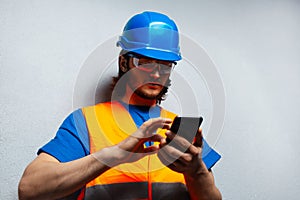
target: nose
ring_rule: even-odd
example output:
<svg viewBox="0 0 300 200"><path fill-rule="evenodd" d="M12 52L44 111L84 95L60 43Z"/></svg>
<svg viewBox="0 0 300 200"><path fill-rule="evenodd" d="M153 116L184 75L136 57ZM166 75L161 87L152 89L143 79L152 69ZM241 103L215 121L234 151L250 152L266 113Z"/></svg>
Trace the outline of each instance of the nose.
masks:
<svg viewBox="0 0 300 200"><path fill-rule="evenodd" d="M154 72L151 72L150 76L155 79L156 79L160 78L160 74L158 69L157 68L152 71Z"/></svg>
<svg viewBox="0 0 300 200"><path fill-rule="evenodd" d="M160 77L160 72L159 74L160 67L158 63L150 74L151 77L155 79L161 78Z"/></svg>

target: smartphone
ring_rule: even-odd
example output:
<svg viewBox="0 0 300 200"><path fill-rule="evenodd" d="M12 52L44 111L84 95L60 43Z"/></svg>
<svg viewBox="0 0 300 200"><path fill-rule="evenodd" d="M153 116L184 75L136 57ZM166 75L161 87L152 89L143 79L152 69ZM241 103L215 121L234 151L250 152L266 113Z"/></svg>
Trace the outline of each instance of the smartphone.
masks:
<svg viewBox="0 0 300 200"><path fill-rule="evenodd" d="M203 118L201 117L182 117L176 116L171 126L170 130L174 133L178 135L179 135L187 140L191 143L192 143L197 132L203 120ZM171 140L168 138L165 140L169 143Z"/></svg>

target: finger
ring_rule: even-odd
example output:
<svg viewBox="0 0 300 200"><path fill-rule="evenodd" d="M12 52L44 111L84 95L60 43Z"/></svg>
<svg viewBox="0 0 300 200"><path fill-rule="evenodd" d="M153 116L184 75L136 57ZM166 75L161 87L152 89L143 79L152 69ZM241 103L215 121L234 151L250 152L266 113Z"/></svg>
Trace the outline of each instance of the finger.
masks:
<svg viewBox="0 0 300 200"><path fill-rule="evenodd" d="M194 156L199 154L200 150L199 151L199 147L192 145L187 149L186 153L188 153Z"/></svg>
<svg viewBox="0 0 300 200"><path fill-rule="evenodd" d="M167 142L166 138L163 137L160 142L159 147L162 148L169 143Z"/></svg>
<svg viewBox="0 0 300 200"><path fill-rule="evenodd" d="M183 171L190 165L190 161L193 159L191 154L189 154L183 153L178 151L178 154L174 153L178 150L174 149L176 150L172 153L169 151L167 150L163 151L162 149L158 151L158 154L157 154L162 163L167 166L171 169L178 171ZM173 147L168 147L171 148Z"/></svg>
<svg viewBox="0 0 300 200"><path fill-rule="evenodd" d="M170 147L171 146L179 150L179 151L189 153L193 155L197 155L199 154L199 150L198 147L193 145L188 141L184 138L171 132L172 131L168 131L166 132L167 138L168 139L169 137L169 141L173 141L170 143Z"/></svg>
<svg viewBox="0 0 300 200"><path fill-rule="evenodd" d="M172 170L180 173L184 172L184 169L185 167L181 165L182 164L178 161L175 161L171 163L167 162L169 161L164 160L164 158L160 158L161 162L166 166Z"/></svg>
<svg viewBox="0 0 300 200"><path fill-rule="evenodd" d="M152 118L154 119L150 119L143 123L139 129L134 133L131 136L142 139L142 138L146 138L155 134L158 128L167 128L167 130L170 126L170 122L171 124L172 120L168 118Z"/></svg>
<svg viewBox="0 0 300 200"><path fill-rule="evenodd" d="M177 172L181 172L181 173L185 171L188 167L188 165L182 162L180 161L182 160L177 160L174 162L169 166L170 168L173 167Z"/></svg>
<svg viewBox="0 0 300 200"><path fill-rule="evenodd" d="M166 166L168 166L172 164L176 159L173 158L164 151L161 149L160 149L157 154L158 156L158 157L162 163Z"/></svg>
<svg viewBox="0 0 300 200"><path fill-rule="evenodd" d="M161 129L165 129L169 130L171 126L169 123L162 122L162 123L157 122L157 123L152 124L148 127L148 131L156 132L155 131L160 128Z"/></svg>
<svg viewBox="0 0 300 200"><path fill-rule="evenodd" d="M147 141L158 142L162 142L160 141L164 140L164 137L158 134L156 134L154 135L150 137L149 137Z"/></svg>
<svg viewBox="0 0 300 200"><path fill-rule="evenodd" d="M169 129L171 125L172 121L171 119L167 118L158 118L154 119L154 120L150 126L155 127L153 128L157 128L157 126L159 126L158 128L165 128Z"/></svg>
<svg viewBox="0 0 300 200"><path fill-rule="evenodd" d="M178 135L177 135L170 131L168 131L165 133L167 137L167 139L168 137L171 142L170 141L170 145L183 152L185 152L192 144L184 138Z"/></svg>
<svg viewBox="0 0 300 200"><path fill-rule="evenodd" d="M172 163L179 158L180 158L183 153L175 148L169 145L167 145L162 148L161 147L158 153L159 157L161 157L166 162L165 164L167 165L171 163Z"/></svg>
<svg viewBox="0 0 300 200"><path fill-rule="evenodd" d="M157 153L159 149L159 147L155 146L148 146L150 147L144 148L143 152L149 154L149 155Z"/></svg>
<svg viewBox="0 0 300 200"><path fill-rule="evenodd" d="M158 154L158 157L162 163L166 166L172 165L170 164L173 162L168 161L167 157L162 153L160 151L162 150L159 150L157 156Z"/></svg>
<svg viewBox="0 0 300 200"><path fill-rule="evenodd" d="M176 134L169 130L165 132L165 134L167 137L168 138L171 140L173 140L175 138Z"/></svg>
<svg viewBox="0 0 300 200"><path fill-rule="evenodd" d="M178 161L179 161L182 167L183 166L189 166L193 159L194 159L194 155L188 152L189 153L185 153L179 152L181 153L177 155L180 156L175 160ZM194 149L195 147L197 151L197 149L195 146Z"/></svg>
<svg viewBox="0 0 300 200"><path fill-rule="evenodd" d="M199 128L195 137L195 139L193 145L197 147L202 147L203 143L203 139L202 128Z"/></svg>
<svg viewBox="0 0 300 200"><path fill-rule="evenodd" d="M172 120L167 118L152 118L154 119L150 119L144 123L143 124L141 127L142 131L146 133L144 134L151 134L157 130L158 128L162 128L169 129L171 124Z"/></svg>
<svg viewBox="0 0 300 200"><path fill-rule="evenodd" d="M152 118L143 123L143 125L147 127L155 124L168 124L172 123L172 120L168 118L164 118L158 117L160 118Z"/></svg>
<svg viewBox="0 0 300 200"><path fill-rule="evenodd" d="M143 145L146 142L150 142L148 141L155 142L162 142L160 141L165 140L163 139L165 138L160 135L156 134L148 138L144 141L143 140ZM145 148L144 147L144 152L147 153L152 152L150 153L154 152L152 153L158 153L156 152L160 149L159 145L152 145L152 146Z"/></svg>
<svg viewBox="0 0 300 200"><path fill-rule="evenodd" d="M162 148L161 147L158 153L158 157L160 158L164 165L168 165L172 163L173 161L177 159L176 154L175 156L171 155L173 154L172 151L173 151L172 148L173 147L171 147L167 145L168 146L166 146Z"/></svg>

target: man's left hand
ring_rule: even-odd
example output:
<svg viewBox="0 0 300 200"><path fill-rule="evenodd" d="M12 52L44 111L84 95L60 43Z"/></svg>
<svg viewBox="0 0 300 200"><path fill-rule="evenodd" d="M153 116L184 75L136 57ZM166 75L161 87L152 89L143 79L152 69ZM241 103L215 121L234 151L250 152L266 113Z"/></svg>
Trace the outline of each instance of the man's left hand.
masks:
<svg viewBox="0 0 300 200"><path fill-rule="evenodd" d="M190 177L198 173L203 170L207 172L207 169L203 167L203 162L201 157L202 149L202 131L200 127L192 144L184 138L170 131L166 131L166 136L172 141L169 143L165 142L161 143L159 153L158 151L158 156L162 163L168 167L172 170L183 174Z"/></svg>

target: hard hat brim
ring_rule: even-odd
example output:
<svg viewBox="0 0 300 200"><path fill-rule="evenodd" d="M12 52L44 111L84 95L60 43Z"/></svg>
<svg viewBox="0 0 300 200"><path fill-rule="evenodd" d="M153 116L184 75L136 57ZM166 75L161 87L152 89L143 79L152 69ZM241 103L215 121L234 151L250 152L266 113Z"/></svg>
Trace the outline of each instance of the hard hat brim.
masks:
<svg viewBox="0 0 300 200"><path fill-rule="evenodd" d="M182 59L182 58L180 54L176 54L172 52L163 51L156 49L143 48L141 49L137 49L133 50L131 49L130 51L141 55L155 59L161 60L174 61L178 61Z"/></svg>

